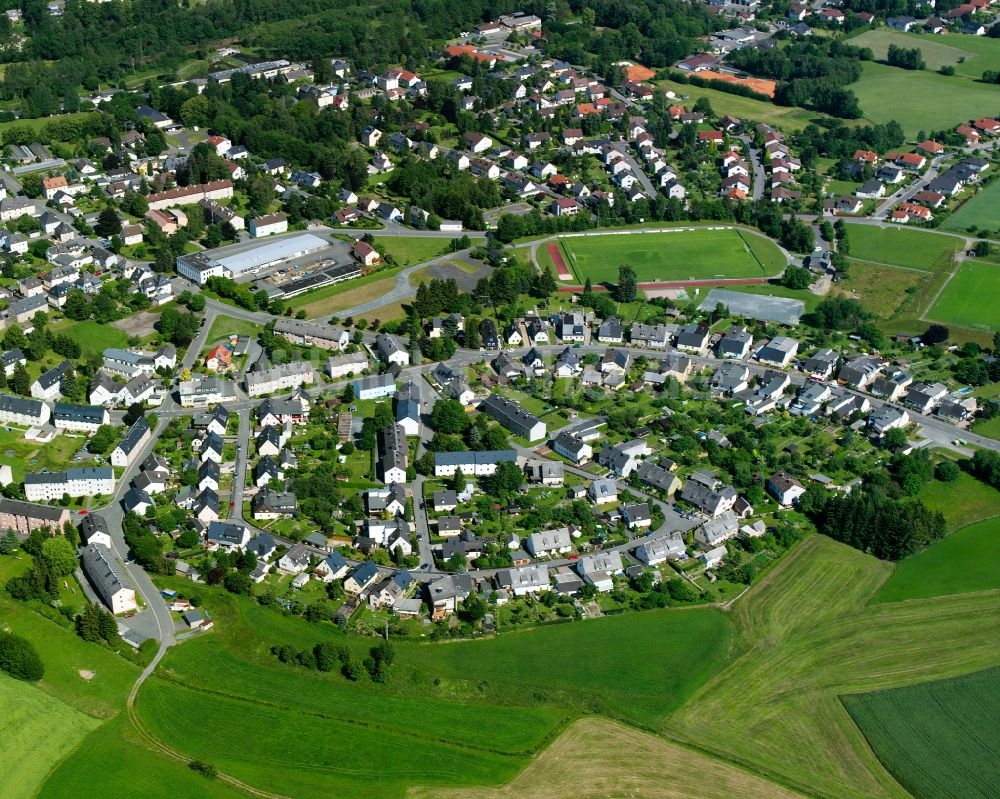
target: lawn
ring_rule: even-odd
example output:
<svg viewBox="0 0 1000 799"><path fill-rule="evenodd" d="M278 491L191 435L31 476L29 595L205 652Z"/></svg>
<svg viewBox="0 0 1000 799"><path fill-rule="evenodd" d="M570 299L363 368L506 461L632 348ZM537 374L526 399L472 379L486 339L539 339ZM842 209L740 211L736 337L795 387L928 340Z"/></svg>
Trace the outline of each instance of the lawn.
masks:
<svg viewBox="0 0 1000 799"><path fill-rule="evenodd" d="M1000 181L994 181L974 195L958 208L943 224L944 228L964 232L973 226L986 230L995 230L1000 229Z"/></svg>
<svg viewBox="0 0 1000 799"><path fill-rule="evenodd" d="M613 283L618 280L618 266L627 263L635 269L639 282L674 280L761 277L777 274L784 268L785 260L777 246L765 239L731 230L686 229L653 233L610 234L594 236L561 238L560 242L567 257L567 262L582 283L588 277L595 283Z"/></svg>
<svg viewBox="0 0 1000 799"><path fill-rule="evenodd" d="M260 324L247 320L234 318L226 315L220 315L215 318L207 336L207 342L212 343L231 336L245 335L255 339L262 328Z"/></svg>
<svg viewBox="0 0 1000 799"><path fill-rule="evenodd" d="M863 261L887 264L925 271L933 271L951 263L951 257L961 245L961 239L921 230L847 223L851 257Z"/></svg>
<svg viewBox="0 0 1000 799"><path fill-rule="evenodd" d="M927 314L928 318L938 321L991 332L1000 327L1000 305L997 300L1000 295L1000 265L966 259Z"/></svg>
<svg viewBox="0 0 1000 799"><path fill-rule="evenodd" d="M387 236L376 236L373 241L401 266L408 266L425 262L446 255L450 252L450 239L443 237ZM480 236L472 240L475 243L483 241ZM463 234L458 232L455 238L460 238Z"/></svg>
<svg viewBox="0 0 1000 799"><path fill-rule="evenodd" d="M3 710L0 725L0 744L5 752L2 783L4 799L31 799L53 766L67 756L100 722L60 701L32 684L14 680L0 672L0 706Z"/></svg>
<svg viewBox="0 0 1000 799"><path fill-rule="evenodd" d="M891 319L910 297L912 292L927 276L919 272L907 269L898 269L861 261L851 261L848 278L834 285L836 291L858 299L864 307L879 317L885 319Z"/></svg>
<svg viewBox="0 0 1000 799"><path fill-rule="evenodd" d="M868 30L859 36L850 39L850 45L870 48L877 59L886 60L890 43L907 48L920 48L923 60L930 71L948 65L954 66L957 74L976 79L980 78L984 70L1000 70L1000 42L985 37L981 38L970 36L953 36L943 37L933 34L904 33L887 29Z"/></svg>
<svg viewBox="0 0 1000 799"><path fill-rule="evenodd" d="M1000 792L1000 668L990 668L975 673L903 688L846 696L842 699L847 709L884 765L916 799L994 799Z"/></svg>
<svg viewBox="0 0 1000 799"><path fill-rule="evenodd" d="M6 464L11 466L14 482L21 482L26 471L40 471L44 469L59 471L70 465L72 458L86 441L85 437L62 434L46 444L24 440L24 430L12 428L8 430L0 429L0 464Z"/></svg>
<svg viewBox="0 0 1000 799"><path fill-rule="evenodd" d="M889 579L882 587L877 596L877 601L885 603L995 589L1000 588L1000 570L996 567L1000 560L1000 519L992 519L964 527L932 545L927 549L900 562Z"/></svg>
<svg viewBox="0 0 1000 799"><path fill-rule="evenodd" d="M817 797L871 799L908 796L880 764L839 700L840 695L896 687L955 676L1000 663L1000 596L996 594L968 594L920 602L868 605L868 601L888 575L892 566L823 537L813 536L794 550L734 605L734 621L743 653L705 685L665 725L667 734L763 776Z"/></svg>
<svg viewBox="0 0 1000 799"><path fill-rule="evenodd" d="M57 325L53 326L53 331L66 334L80 344L82 350L87 351L101 352L108 348L126 348L128 344L128 335L123 331L111 325L103 324L93 320L75 322L63 327Z"/></svg>
<svg viewBox="0 0 1000 799"><path fill-rule="evenodd" d="M959 76L949 77L926 71L909 71L873 62L863 62L862 78L848 87L857 97L865 118L883 124L895 119L902 125L908 138L913 139L921 129L925 131L952 128L963 121L981 116L984 108L991 108L996 104L997 96L996 87L981 83ZM914 102L900 102L900 98L933 98L933 100Z"/></svg>
<svg viewBox="0 0 1000 799"><path fill-rule="evenodd" d="M720 114L728 114L745 119L767 123L791 131L801 130L812 121L824 119L824 115L799 108L778 106L769 102L748 98L717 90L678 83L670 80L656 82L657 86L689 99L684 101L685 106L691 107L698 98L705 97L710 101L714 110Z"/></svg>

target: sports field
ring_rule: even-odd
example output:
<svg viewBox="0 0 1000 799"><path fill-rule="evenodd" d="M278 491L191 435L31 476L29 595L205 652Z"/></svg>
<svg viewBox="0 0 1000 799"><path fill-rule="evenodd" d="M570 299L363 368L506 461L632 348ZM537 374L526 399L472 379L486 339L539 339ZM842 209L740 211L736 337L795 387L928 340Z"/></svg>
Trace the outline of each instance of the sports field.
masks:
<svg viewBox="0 0 1000 799"><path fill-rule="evenodd" d="M843 700L847 709L884 765L916 799L994 799L1000 795L1000 668L992 668L968 675L891 690L845 696Z"/></svg>
<svg viewBox="0 0 1000 799"><path fill-rule="evenodd" d="M700 689L691 700L667 721L667 733L810 795L832 799L872 799L908 796L881 766L839 700L840 696L955 676L1000 663L1000 594L968 594L913 603L866 604L891 571L890 565L816 535L802 543L735 604L733 617L744 653Z"/></svg>
<svg viewBox="0 0 1000 799"><path fill-rule="evenodd" d="M996 302L1000 294L1000 265L967 259L961 266L927 314L928 318L945 323L986 330L990 332L1000 328L1000 303Z"/></svg>
<svg viewBox="0 0 1000 799"><path fill-rule="evenodd" d="M617 282L619 265L628 264L634 268L639 282L673 281L693 279L734 278L758 278L776 275L784 268L786 261L778 247L766 238L730 229L716 230L695 228L651 233L606 234L581 237L566 237L559 240L567 261L580 283L589 277L595 284Z"/></svg>
<svg viewBox="0 0 1000 799"><path fill-rule="evenodd" d="M973 226L986 230L1000 230L1000 181L995 181L965 203L945 221L943 228L964 231Z"/></svg>
<svg viewBox="0 0 1000 799"><path fill-rule="evenodd" d="M847 223L851 257L863 261L893 265L926 271L934 271L951 263L952 256L961 246L961 239L920 230L897 227L882 227L853 223Z"/></svg>
<svg viewBox="0 0 1000 799"><path fill-rule="evenodd" d="M913 139L920 130L927 131L952 128L963 121L980 117L984 108L991 108L996 104L997 94L996 87L959 76L946 77L931 71L909 71L874 62L863 62L862 78L848 87L857 97L865 117L873 122L884 123L894 119L902 125L908 138ZM900 98L933 98L933 101L900 102Z"/></svg>
<svg viewBox="0 0 1000 799"><path fill-rule="evenodd" d="M4 752L3 765L0 769L0 791L5 799L28 799L34 795L39 785L55 764L68 755L91 730L98 726L100 721L73 708L45 692L34 684L19 682L0 672L0 746Z"/></svg>
<svg viewBox="0 0 1000 799"><path fill-rule="evenodd" d="M936 542L927 549L898 563L891 577L882 587L877 596L877 602L891 602L1000 588L1000 528L1000 519L992 519L967 526Z"/></svg>

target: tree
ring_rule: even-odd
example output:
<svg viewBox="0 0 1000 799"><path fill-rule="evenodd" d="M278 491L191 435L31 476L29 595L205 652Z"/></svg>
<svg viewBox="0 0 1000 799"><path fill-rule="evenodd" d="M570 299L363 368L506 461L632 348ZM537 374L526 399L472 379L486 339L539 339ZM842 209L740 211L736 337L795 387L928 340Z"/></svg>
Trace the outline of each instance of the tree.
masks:
<svg viewBox="0 0 1000 799"><path fill-rule="evenodd" d="M115 428L110 425L101 425L90 439L87 445L87 449L92 453L102 455L107 453L115 442L117 438L117 434Z"/></svg>
<svg viewBox="0 0 1000 799"><path fill-rule="evenodd" d="M908 439L907 435L904 429L900 428L893 428L885 433L883 441L887 448L892 449L899 449L906 446Z"/></svg>
<svg viewBox="0 0 1000 799"><path fill-rule="evenodd" d="M144 416L145 408L144 404L141 402L136 402L129 406L123 418L123 423L127 426L131 426L140 418Z"/></svg>
<svg viewBox="0 0 1000 799"><path fill-rule="evenodd" d="M812 274L808 269L790 264L785 270L781 277L781 285L793 289L806 289L812 281Z"/></svg>
<svg viewBox="0 0 1000 799"><path fill-rule="evenodd" d="M0 632L0 668L16 679L35 682L41 679L44 675L44 665L37 651L30 641L12 633Z"/></svg>
<svg viewBox="0 0 1000 799"><path fill-rule="evenodd" d="M458 400L444 399L435 402L431 414L431 425L435 431L444 434L459 434L465 431L469 424L469 418L463 405Z"/></svg>
<svg viewBox="0 0 1000 799"><path fill-rule="evenodd" d="M59 576L63 576L73 573L77 565L77 560L74 548L68 539L60 535L51 537L42 544L42 555L47 559Z"/></svg>
<svg viewBox="0 0 1000 799"><path fill-rule="evenodd" d="M541 298L547 297L555 292L557 288L557 284L551 271L550 267L546 266L537 276L535 280L534 291L535 295Z"/></svg>
<svg viewBox="0 0 1000 799"><path fill-rule="evenodd" d="M30 395L31 379L23 363L18 363L15 367L12 377L9 384L11 388L15 393L26 396Z"/></svg>
<svg viewBox="0 0 1000 799"><path fill-rule="evenodd" d="M90 304L86 296L82 290L78 289L73 289L68 292L63 311L66 317L78 321L82 321L90 318L91 314Z"/></svg>
<svg viewBox="0 0 1000 799"><path fill-rule="evenodd" d="M617 301L623 303L630 303L635 301L637 296L637 278L635 270L627 264L623 264L619 267L618 280L615 287L614 296Z"/></svg>
<svg viewBox="0 0 1000 799"><path fill-rule="evenodd" d="M99 215L93 231L103 238L109 238L120 233L122 229L121 221L116 211L109 207L102 210Z"/></svg>

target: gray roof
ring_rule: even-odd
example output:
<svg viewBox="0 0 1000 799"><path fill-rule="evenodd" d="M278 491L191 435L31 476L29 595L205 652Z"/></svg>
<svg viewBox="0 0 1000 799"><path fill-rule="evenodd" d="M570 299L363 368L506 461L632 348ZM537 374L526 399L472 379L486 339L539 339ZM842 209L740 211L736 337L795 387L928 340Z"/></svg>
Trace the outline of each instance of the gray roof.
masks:
<svg viewBox="0 0 1000 799"><path fill-rule="evenodd" d="M500 450L498 451L472 451L438 452L434 453L435 465L447 466L481 465L508 462L516 462L516 452L512 450Z"/></svg>
<svg viewBox="0 0 1000 799"><path fill-rule="evenodd" d="M103 601L110 606L114 595L123 590L132 590L130 582L123 574L115 560L113 552L105 546L98 544L91 544L84 547L81 556L82 567L88 578Z"/></svg>
<svg viewBox="0 0 1000 799"><path fill-rule="evenodd" d="M0 394L0 412L27 416L32 417L40 417L44 403L40 400L26 398L10 395Z"/></svg>
<svg viewBox="0 0 1000 799"><path fill-rule="evenodd" d="M0 514L8 514L14 516L21 516L34 519L56 522L61 520L66 511L58 507L4 498L0 498Z"/></svg>
<svg viewBox="0 0 1000 799"><path fill-rule="evenodd" d="M72 362L65 360L40 375L36 381L44 391L60 382L63 376L68 370L72 369Z"/></svg>
<svg viewBox="0 0 1000 799"><path fill-rule="evenodd" d="M117 447L127 455L131 453L139 443L142 438L150 429L145 417L140 417L129 429Z"/></svg>
<svg viewBox="0 0 1000 799"><path fill-rule="evenodd" d="M58 420L60 419L99 424L103 422L106 411L102 406L90 406L65 403L56 403L54 407L53 418Z"/></svg>

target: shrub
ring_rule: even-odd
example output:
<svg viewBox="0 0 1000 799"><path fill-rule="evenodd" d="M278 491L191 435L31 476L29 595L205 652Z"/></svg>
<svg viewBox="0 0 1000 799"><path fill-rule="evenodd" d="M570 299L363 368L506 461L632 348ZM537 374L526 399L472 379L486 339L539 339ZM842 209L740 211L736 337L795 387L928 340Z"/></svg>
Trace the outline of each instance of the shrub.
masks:
<svg viewBox="0 0 1000 799"><path fill-rule="evenodd" d="M44 664L31 642L17 635L8 633L0 633L0 669L16 679L35 682L41 679L44 675Z"/></svg>

